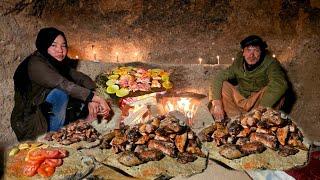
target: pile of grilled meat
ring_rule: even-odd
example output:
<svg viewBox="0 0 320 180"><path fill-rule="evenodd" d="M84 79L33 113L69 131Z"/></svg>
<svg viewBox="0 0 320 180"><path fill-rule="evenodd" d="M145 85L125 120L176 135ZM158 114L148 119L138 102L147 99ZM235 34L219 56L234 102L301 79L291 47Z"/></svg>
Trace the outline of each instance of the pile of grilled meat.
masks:
<svg viewBox="0 0 320 180"><path fill-rule="evenodd" d="M145 123L141 123L130 127L128 126L123 126L119 129L116 129L109 133L102 136L102 143L99 148L106 149L112 148L115 153L121 153L118 159L119 162L124 165L129 167L134 166L151 161L157 161L161 159L166 155L177 159L177 161L184 164L186 163L195 161L198 157L196 156L205 157L205 155L201 150L201 143L194 132L183 122L169 115L165 116L159 116L149 120Z"/></svg>
<svg viewBox="0 0 320 180"><path fill-rule="evenodd" d="M51 132L47 133L44 139L48 141L56 141L61 144L64 145L69 145L80 141L84 141L93 142L99 139L100 134L98 133L96 129L92 127L89 123L83 120L78 120L62 128L56 132Z"/></svg>
<svg viewBox="0 0 320 180"><path fill-rule="evenodd" d="M227 119L217 122L217 121L212 125L204 129L199 134L200 141L214 141L217 146L221 146L219 153L224 157L228 159L236 159L251 154L263 152L267 147L273 150L279 150L278 154L284 157L295 154L300 151L297 149L307 150L306 146L302 143L303 139L302 133L292 121L285 115L277 111L270 108L257 108L244 115L234 119L233 120Z"/></svg>

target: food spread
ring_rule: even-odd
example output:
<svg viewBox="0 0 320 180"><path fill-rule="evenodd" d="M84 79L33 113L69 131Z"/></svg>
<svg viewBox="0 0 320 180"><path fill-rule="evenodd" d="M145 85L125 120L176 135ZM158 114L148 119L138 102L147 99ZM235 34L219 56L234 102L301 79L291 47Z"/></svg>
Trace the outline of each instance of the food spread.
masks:
<svg viewBox="0 0 320 180"><path fill-rule="evenodd" d="M149 92L163 90L169 90L174 86L170 80L170 73L165 71L162 69L149 69L139 68L128 66L124 66L122 67L118 67L114 69L109 73L103 74L97 77L99 85L105 88L106 93L115 95L118 97L123 97L127 96L131 93L138 92Z"/></svg>

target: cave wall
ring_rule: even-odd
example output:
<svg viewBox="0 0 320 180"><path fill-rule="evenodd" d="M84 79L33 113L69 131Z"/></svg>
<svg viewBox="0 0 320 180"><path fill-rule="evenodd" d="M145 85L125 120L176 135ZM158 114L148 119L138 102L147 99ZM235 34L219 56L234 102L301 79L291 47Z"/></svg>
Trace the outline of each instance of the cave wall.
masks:
<svg viewBox="0 0 320 180"><path fill-rule="evenodd" d="M312 140L320 140L320 135L316 128L320 126L319 98L320 94L319 68L320 46L320 4L318 0L254 0L250 1L240 0L116 0L94 0L90 1L80 0L63 0L59 1L49 0L15 0L0 2L0 58L0 82L1 128L0 144L4 146L16 142L9 121L13 105L13 85L12 76L18 64L29 54L35 50L34 42L38 31L41 27L53 26L65 32L70 47L69 56L73 58L78 57L80 61L97 60L107 63L138 61L149 63L172 64L197 64L199 57L203 59L202 63L211 64L216 64L218 55L222 64L230 64L232 59L239 50L239 42L245 37L252 34L260 35L268 44L270 53L275 54L277 59L282 63L287 72L293 88L296 101L292 101L293 107L289 113L303 129L307 129L306 134ZM85 73L91 73L84 68Z"/></svg>

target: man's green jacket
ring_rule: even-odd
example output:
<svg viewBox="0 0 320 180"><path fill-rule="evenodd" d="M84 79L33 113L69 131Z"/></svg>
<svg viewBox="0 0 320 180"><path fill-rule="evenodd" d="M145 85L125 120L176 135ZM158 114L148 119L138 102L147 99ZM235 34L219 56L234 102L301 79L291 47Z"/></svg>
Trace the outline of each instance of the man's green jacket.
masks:
<svg viewBox="0 0 320 180"><path fill-rule="evenodd" d="M223 81L234 80L238 83L238 89L241 95L245 97L249 97L252 92L257 92L264 87L266 87L265 91L259 104L266 107L271 107L275 105L278 100L283 96L288 87L286 79L285 74L282 69L280 63L276 60L268 55L266 55L262 63L252 71L246 71L244 67L244 59L241 53L239 53L236 59L231 66L224 70L220 71L214 79L213 86L213 99L216 100L221 99L221 93Z"/></svg>

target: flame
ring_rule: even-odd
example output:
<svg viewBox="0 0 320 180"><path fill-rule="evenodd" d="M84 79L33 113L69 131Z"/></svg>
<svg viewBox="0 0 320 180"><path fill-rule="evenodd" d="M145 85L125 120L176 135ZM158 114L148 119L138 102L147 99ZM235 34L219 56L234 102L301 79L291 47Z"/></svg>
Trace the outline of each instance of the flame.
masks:
<svg viewBox="0 0 320 180"><path fill-rule="evenodd" d="M172 111L178 111L182 113L186 116L188 120L188 124L191 125L192 123L192 119L195 114L197 110L197 102L195 101L191 98L182 97L180 98L177 97L173 98L169 98L164 101L163 105L165 113L168 113Z"/></svg>

